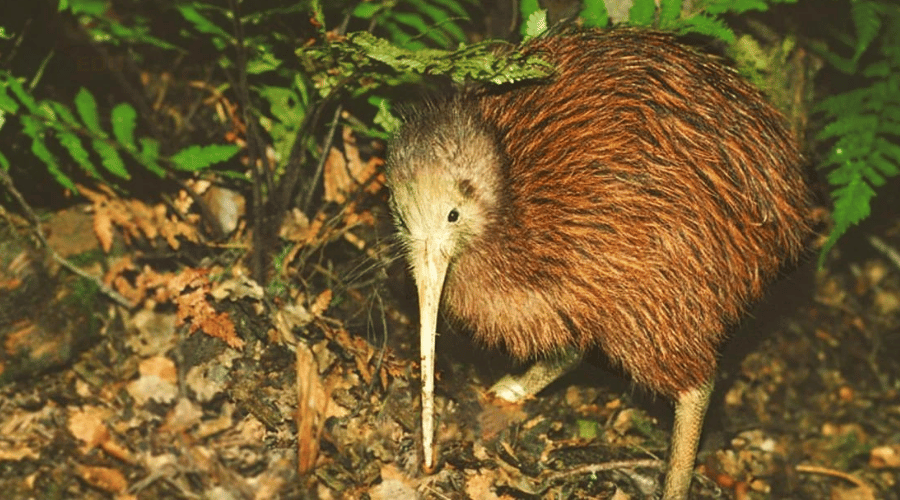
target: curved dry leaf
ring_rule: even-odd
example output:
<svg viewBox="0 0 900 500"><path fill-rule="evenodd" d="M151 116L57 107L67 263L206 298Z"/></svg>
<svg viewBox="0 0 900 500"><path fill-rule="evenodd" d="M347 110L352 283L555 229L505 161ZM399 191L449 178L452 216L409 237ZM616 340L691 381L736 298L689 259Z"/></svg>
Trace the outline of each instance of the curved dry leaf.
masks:
<svg viewBox="0 0 900 500"><path fill-rule="evenodd" d="M325 201L341 204L347 201L348 195L355 192L361 188L370 193L376 193L383 185L383 175L378 173L384 160L377 157L372 157L367 161L363 161L352 128L344 126L342 131L343 147L343 152L334 147L329 151L324 166L324 177Z"/></svg>
<svg viewBox="0 0 900 500"><path fill-rule="evenodd" d="M77 439L85 443L87 449L95 447L109 439L109 430L103 421L109 417L109 411L95 407L89 406L82 409L73 410L70 414L68 420L68 428L71 434Z"/></svg>
<svg viewBox="0 0 900 500"><path fill-rule="evenodd" d="M93 230L104 252L108 253L110 251L113 241L113 223L109 213L105 206L96 206L96 208L93 220Z"/></svg>
<svg viewBox="0 0 900 500"><path fill-rule="evenodd" d="M333 292L329 288L318 295L311 305L309 309L312 315L320 318L327 309L332 301Z"/></svg>
<svg viewBox="0 0 900 500"><path fill-rule="evenodd" d="M83 480L89 484L102 490L112 493L120 493L125 491L128 487L128 482L123 473L119 470L107 467L79 465L76 466L76 471Z"/></svg>

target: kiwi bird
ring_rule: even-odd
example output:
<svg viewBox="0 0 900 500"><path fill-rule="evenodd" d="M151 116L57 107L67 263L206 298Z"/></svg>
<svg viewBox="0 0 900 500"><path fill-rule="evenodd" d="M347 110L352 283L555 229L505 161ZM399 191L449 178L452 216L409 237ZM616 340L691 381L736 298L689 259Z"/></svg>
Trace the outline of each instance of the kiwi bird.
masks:
<svg viewBox="0 0 900 500"><path fill-rule="evenodd" d="M576 363L583 352L598 347L638 384L675 401L675 419L662 497L679 500L688 496L700 433L713 384L719 346L731 328L786 263L799 258L809 233L810 198L797 145L783 118L759 92L719 59L681 43L670 34L638 29L605 30L574 30L529 41L520 50L541 56L556 69L544 80L501 86L472 87L424 103L410 111L390 145L386 170L393 215L418 290L422 352L422 415L426 470L432 467L434 341L439 309L486 345L502 347L517 358L539 360L521 379L502 380L494 390L509 400L533 394Z"/></svg>

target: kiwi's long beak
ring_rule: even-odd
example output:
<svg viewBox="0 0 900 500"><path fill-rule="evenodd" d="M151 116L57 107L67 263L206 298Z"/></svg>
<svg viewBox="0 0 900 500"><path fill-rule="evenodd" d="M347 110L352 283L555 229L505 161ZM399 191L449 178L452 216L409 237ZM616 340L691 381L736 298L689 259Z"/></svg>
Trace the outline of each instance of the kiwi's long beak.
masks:
<svg viewBox="0 0 900 500"><path fill-rule="evenodd" d="M414 253L413 272L418 291L420 314L420 341L422 400L422 421L424 464L425 469L428 473L433 469L435 453L434 448L434 376L436 329L441 295L449 263L450 257L443 252L439 241L429 239Z"/></svg>

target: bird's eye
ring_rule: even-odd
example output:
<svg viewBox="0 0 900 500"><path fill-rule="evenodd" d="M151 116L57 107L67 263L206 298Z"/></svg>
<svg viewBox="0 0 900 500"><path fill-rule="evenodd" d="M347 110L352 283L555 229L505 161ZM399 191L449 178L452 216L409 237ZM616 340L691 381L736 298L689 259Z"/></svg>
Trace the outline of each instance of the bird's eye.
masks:
<svg viewBox="0 0 900 500"><path fill-rule="evenodd" d="M458 210L454 208L448 214L447 218L448 222L452 223L456 222L459 218L459 214Z"/></svg>

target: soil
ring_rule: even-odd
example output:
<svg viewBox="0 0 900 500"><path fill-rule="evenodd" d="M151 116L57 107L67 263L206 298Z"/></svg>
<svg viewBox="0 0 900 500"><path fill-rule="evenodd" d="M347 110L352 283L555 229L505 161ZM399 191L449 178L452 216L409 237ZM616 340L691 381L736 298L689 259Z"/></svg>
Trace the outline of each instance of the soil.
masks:
<svg viewBox="0 0 900 500"><path fill-rule="evenodd" d="M235 325L236 337L206 335L208 327L194 331L181 314L182 303L145 301L132 308L70 300L78 279L55 266L30 244L7 234L4 241L20 241L22 247L4 246L5 255L30 255L29 265L5 257L3 298L7 306L18 291L40 298L41 307L16 306L5 317L3 367L10 368L0 387L0 488L7 499L205 498L228 499L621 499L649 497L660 483L672 417L669 402L639 390L593 353L582 366L522 405L501 404L490 397L486 389L507 371L520 369L500 353L486 352L444 324L439 337L437 395L437 465L427 474L421 468L415 294L400 262L366 268L374 278L359 286L317 287L302 279L289 281L274 301L240 272L210 266L209 284L199 275L179 293L197 289L218 313L194 311L194 316L223 314ZM853 231L819 270L814 255L778 283L735 333L721 356L721 373L707 420L693 487L693 499L900 499L900 298L900 226L894 221ZM321 252L354 252L345 239L322 244ZM62 352L49 364L22 364L45 351ZM378 247L372 232L357 236L370 249ZM19 285L43 282L44 292ZM73 334L91 323L91 335ZM346 263L357 269L365 259Z"/></svg>

